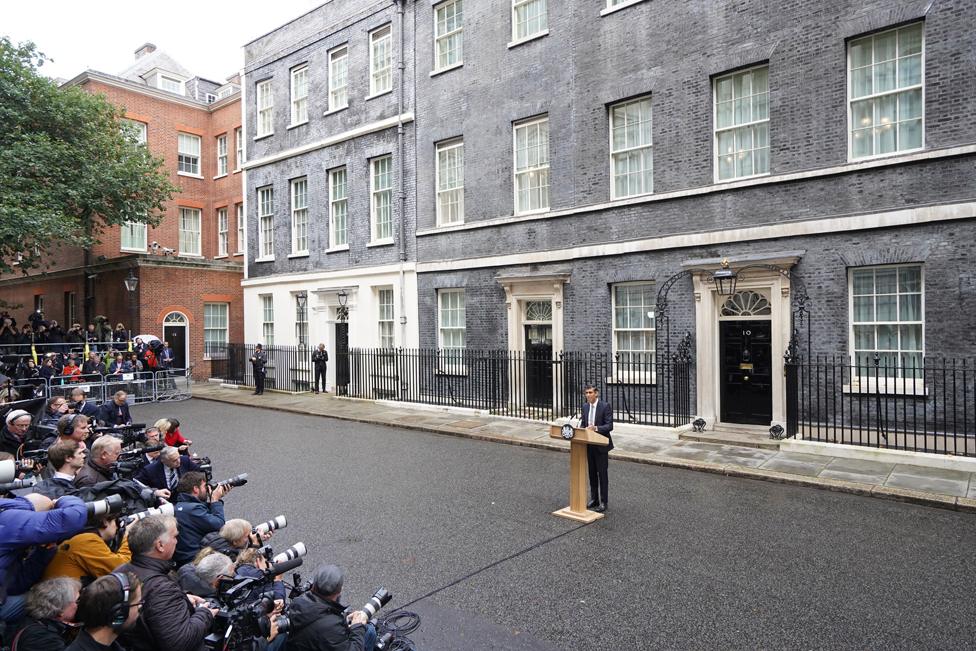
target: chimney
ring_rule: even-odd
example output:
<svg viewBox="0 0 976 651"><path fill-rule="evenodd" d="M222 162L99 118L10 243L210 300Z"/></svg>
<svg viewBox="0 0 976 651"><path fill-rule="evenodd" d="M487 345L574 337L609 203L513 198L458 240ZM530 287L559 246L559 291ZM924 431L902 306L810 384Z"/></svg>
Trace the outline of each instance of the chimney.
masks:
<svg viewBox="0 0 976 651"><path fill-rule="evenodd" d="M155 51L157 47L153 44L148 42L140 46L135 52L136 60Z"/></svg>

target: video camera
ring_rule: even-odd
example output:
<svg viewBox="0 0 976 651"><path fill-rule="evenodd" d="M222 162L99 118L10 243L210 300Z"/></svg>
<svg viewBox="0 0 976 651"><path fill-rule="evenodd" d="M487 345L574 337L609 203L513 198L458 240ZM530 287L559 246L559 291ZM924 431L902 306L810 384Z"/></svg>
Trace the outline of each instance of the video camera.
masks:
<svg viewBox="0 0 976 651"><path fill-rule="evenodd" d="M223 481L217 482L208 481L208 485L211 490L215 489L220 486L233 487L237 487L245 485L248 481L248 473L243 473Z"/></svg>
<svg viewBox="0 0 976 651"><path fill-rule="evenodd" d="M123 448L129 447L133 445L147 442L146 427L146 423L134 423L126 425L106 426L97 426L90 429L94 434L108 434L121 439Z"/></svg>
<svg viewBox="0 0 976 651"><path fill-rule="evenodd" d="M275 577L299 567L304 559L298 556L271 566L263 572L261 578L247 577L222 578L218 584L216 600L211 602L212 606L220 609L214 620L211 632L204 641L208 649L227 651L253 648L255 638L268 638L272 628L272 613L276 606L272 586ZM279 635L288 632L289 620L285 615L279 615L274 619Z"/></svg>
<svg viewBox="0 0 976 651"><path fill-rule="evenodd" d="M122 452L119 456L115 463L110 466L113 476L123 479L128 479L135 475L140 469L149 463L146 454L162 450L166 446L161 444L144 448Z"/></svg>

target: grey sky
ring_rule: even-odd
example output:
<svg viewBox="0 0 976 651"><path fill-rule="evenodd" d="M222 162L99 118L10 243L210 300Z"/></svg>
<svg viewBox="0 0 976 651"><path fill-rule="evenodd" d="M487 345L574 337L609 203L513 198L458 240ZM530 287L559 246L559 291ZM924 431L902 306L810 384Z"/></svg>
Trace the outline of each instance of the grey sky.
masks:
<svg viewBox="0 0 976 651"><path fill-rule="evenodd" d="M326 0L275 0L271 2L216 0L171 0L167 2L123 2L116 0L36 0L23 2L3 2L0 32L16 43L29 40L54 61L45 64L40 71L47 76L70 79L87 68L117 74L134 60L134 50L147 41L155 44L195 74L220 82L240 69L242 61L242 45L320 4Z"/></svg>

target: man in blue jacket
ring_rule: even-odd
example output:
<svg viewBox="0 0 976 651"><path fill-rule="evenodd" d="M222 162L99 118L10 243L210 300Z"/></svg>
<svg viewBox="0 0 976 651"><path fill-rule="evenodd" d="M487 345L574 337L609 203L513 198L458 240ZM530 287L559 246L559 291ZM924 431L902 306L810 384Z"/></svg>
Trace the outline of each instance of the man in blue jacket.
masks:
<svg viewBox="0 0 976 651"><path fill-rule="evenodd" d="M608 452L613 449L611 433L613 429L612 409L608 402L599 398L599 390L592 384L587 384L584 388L585 401L581 410L581 422L580 426L593 431L610 439L609 445L605 446L597 445L587 445L587 452L588 470L591 500L586 507L602 514L608 507Z"/></svg>
<svg viewBox="0 0 976 651"><path fill-rule="evenodd" d="M105 425L110 427L128 425L132 423L132 419L127 401L127 395L125 391L119 390L113 396L112 400L106 402L99 406L96 416L97 420L105 423Z"/></svg>
<svg viewBox="0 0 976 651"><path fill-rule="evenodd" d="M192 560L202 547L202 539L209 533L220 530L225 523L224 506L221 498L230 490L229 486L219 485L211 491L207 484L205 475L200 472L191 471L181 477L177 487L178 495L175 506L175 515L179 529L178 543L172 560L178 565L182 565Z"/></svg>
<svg viewBox="0 0 976 651"><path fill-rule="evenodd" d="M0 620L13 624L23 616L26 601L25 594L33 584L39 581L48 563L57 551L54 544L71 537L82 531L87 523L87 511L85 503L79 498L66 495L54 501L35 492L26 496L0 500Z"/></svg>

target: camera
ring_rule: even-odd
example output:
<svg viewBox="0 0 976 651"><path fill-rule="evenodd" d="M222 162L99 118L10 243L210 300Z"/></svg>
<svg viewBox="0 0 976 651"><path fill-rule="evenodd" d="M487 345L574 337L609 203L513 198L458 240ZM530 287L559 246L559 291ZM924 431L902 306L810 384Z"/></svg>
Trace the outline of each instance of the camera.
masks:
<svg viewBox="0 0 976 651"><path fill-rule="evenodd" d="M306 556L307 552L307 548L303 542L299 542L284 551L274 556L270 559L270 564L279 564Z"/></svg>
<svg viewBox="0 0 976 651"><path fill-rule="evenodd" d="M366 613L368 619L372 620L378 610L388 603L392 598L392 594L384 588L381 587L375 591L373 595L368 600L361 610Z"/></svg>
<svg viewBox="0 0 976 651"><path fill-rule="evenodd" d="M33 487L37 482L37 476L32 476L24 479L14 479L8 482L0 483L0 494L8 493L9 492L20 489Z"/></svg>
<svg viewBox="0 0 976 651"><path fill-rule="evenodd" d="M172 503L167 503L155 508L151 508L124 516L121 519L124 526L129 526L144 518L157 515L163 515L172 516L174 513L174 507Z"/></svg>
<svg viewBox="0 0 976 651"><path fill-rule="evenodd" d="M212 482L209 484L212 489L219 487L217 486L237 487L245 485L248 480L248 473L243 473L220 482Z"/></svg>
<svg viewBox="0 0 976 651"><path fill-rule="evenodd" d="M120 453L118 459L110 467L114 477L122 479L130 479L143 467L149 463L146 454L162 450L165 445L158 445Z"/></svg>
<svg viewBox="0 0 976 651"><path fill-rule="evenodd" d="M211 459L208 457L193 456L192 459L198 466L199 472L203 472L205 474L208 484L211 483L213 475L213 465Z"/></svg>
<svg viewBox="0 0 976 651"><path fill-rule="evenodd" d="M119 495L110 495L105 498L93 501L89 501L85 503L87 511L88 518L102 515L116 513L122 510L125 505L125 500Z"/></svg>
<svg viewBox="0 0 976 651"><path fill-rule="evenodd" d="M280 515L268 521L257 525L252 528L252 533L261 534L261 535L287 526L287 521L284 515Z"/></svg>

